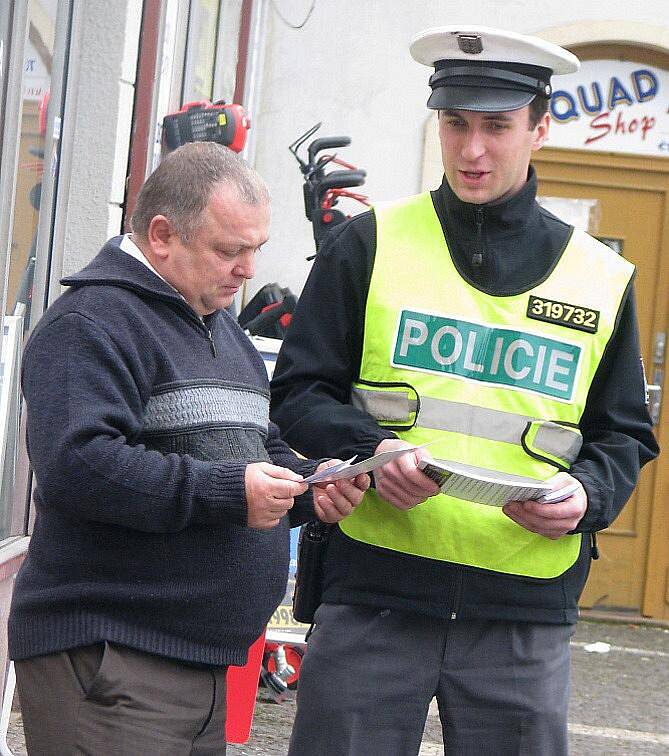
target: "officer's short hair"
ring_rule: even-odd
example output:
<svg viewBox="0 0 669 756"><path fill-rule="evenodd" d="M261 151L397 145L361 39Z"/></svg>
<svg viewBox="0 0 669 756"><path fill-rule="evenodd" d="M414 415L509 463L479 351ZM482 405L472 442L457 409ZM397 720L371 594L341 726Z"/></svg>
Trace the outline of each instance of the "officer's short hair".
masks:
<svg viewBox="0 0 669 756"><path fill-rule="evenodd" d="M248 204L263 204L269 202L269 192L261 176L235 153L228 148L213 142L193 142L182 146L167 155L145 182L138 195L131 222L132 232L146 239L151 221L158 214L167 218L180 238L186 242L191 240L200 227L203 213L208 204L215 186L223 184L234 187L241 201Z"/></svg>
<svg viewBox="0 0 669 756"><path fill-rule="evenodd" d="M530 130L533 130L548 110L549 104L549 98L539 95L537 95L531 102L529 105L529 126Z"/></svg>

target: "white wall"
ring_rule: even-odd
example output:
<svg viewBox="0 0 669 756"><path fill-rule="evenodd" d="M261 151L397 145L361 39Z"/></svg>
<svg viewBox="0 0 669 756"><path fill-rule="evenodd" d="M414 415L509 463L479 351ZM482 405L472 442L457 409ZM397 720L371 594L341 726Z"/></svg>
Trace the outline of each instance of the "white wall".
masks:
<svg viewBox="0 0 669 756"><path fill-rule="evenodd" d="M429 114L424 105L429 94L429 69L414 62L407 51L410 37L426 27L471 22L530 34L573 23L584 30L605 20L619 20L622 28L627 20L669 27L665 0L563 0L558 3L530 3L525 0L479 0L469 4L431 0L317 0L315 10L305 27L296 31L283 24L270 7L261 105L254 124L258 136L256 167L268 182L273 198L272 236L258 260L257 276L249 287L248 296L267 282L277 281L299 293L311 266L303 259L314 250L311 229L303 213L300 172L286 146L316 121L324 121L319 135L347 134L353 139L350 147L340 149L341 157L368 170L365 190L375 202L419 192L424 124ZM293 23L304 19L312 0L277 0L282 11Z"/></svg>

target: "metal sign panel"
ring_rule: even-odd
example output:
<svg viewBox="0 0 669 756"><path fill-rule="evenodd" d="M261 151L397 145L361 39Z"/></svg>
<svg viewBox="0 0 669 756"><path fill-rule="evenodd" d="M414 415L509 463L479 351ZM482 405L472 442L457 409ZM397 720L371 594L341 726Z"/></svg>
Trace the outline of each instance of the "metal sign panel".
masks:
<svg viewBox="0 0 669 756"><path fill-rule="evenodd" d="M578 72L554 78L554 91L550 102L551 126L547 146L649 155L669 156L669 72L659 68L640 63L612 60L584 61Z"/></svg>

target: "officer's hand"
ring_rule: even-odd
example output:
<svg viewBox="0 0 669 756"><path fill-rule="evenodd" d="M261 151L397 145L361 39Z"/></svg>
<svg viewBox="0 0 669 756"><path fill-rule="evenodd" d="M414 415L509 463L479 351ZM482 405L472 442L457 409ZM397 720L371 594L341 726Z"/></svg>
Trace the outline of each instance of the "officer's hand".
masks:
<svg viewBox="0 0 669 756"><path fill-rule="evenodd" d="M401 510L409 510L439 492L439 488L437 484L423 473L416 465L423 456L428 457L420 448L412 452L408 453L374 470L375 486L380 496L393 506ZM411 445L399 439L385 439L376 447L375 454L409 447Z"/></svg>
<svg viewBox="0 0 669 756"><path fill-rule="evenodd" d="M577 480L567 473L561 472L556 475L547 482L552 484L552 490L556 490L578 482L578 490L569 498L557 503L545 504L530 500L523 502L509 502L503 508L503 512L516 523L528 530L554 540L559 538L576 528L587 508L587 496L583 487Z"/></svg>
<svg viewBox="0 0 669 756"><path fill-rule="evenodd" d="M245 487L247 506L247 520L249 528L268 529L276 526L282 517L293 507L294 497L305 492L308 488L307 484L301 482L303 477L288 469L263 462L247 464L245 475Z"/></svg>
<svg viewBox="0 0 669 756"><path fill-rule="evenodd" d="M369 476L363 473L351 479L342 479L330 483L314 484L313 491L314 509L318 518L322 521L331 524L338 522L351 513L356 506L361 502L364 492L369 488L370 482ZM320 464L316 470L318 472L340 462L340 460L334 459Z"/></svg>

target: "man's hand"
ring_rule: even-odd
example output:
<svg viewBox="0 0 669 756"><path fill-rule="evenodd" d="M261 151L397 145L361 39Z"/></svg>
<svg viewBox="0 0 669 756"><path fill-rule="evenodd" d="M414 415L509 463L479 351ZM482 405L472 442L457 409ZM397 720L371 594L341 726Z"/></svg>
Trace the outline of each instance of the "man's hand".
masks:
<svg viewBox="0 0 669 756"><path fill-rule="evenodd" d="M412 453L408 453L374 470L374 474L376 490L380 496L393 506L400 510L409 510L439 492L439 486L424 474L417 466L418 461L425 456L420 448ZM410 447L411 445L399 439L385 439L376 447L375 454Z"/></svg>
<svg viewBox="0 0 669 756"><path fill-rule="evenodd" d="M338 522L351 513L356 506L361 502L364 492L369 488L370 482L369 476L363 473L351 479L341 479L330 483L314 484L313 489L314 509L319 520L326 523L331 524ZM321 463L316 469L317 473L340 462L342 460L334 459Z"/></svg>
<svg viewBox="0 0 669 756"><path fill-rule="evenodd" d="M509 502L503 508L503 512L511 519L519 525L528 530L554 540L559 538L576 528L587 508L587 496L583 487L578 481L567 473L561 472L546 482L552 483L552 490L557 490L573 483L578 483L578 490L573 495L561 502L546 504L530 500L523 502Z"/></svg>
<svg viewBox="0 0 669 756"><path fill-rule="evenodd" d="M249 528L268 529L275 527L283 516L291 509L294 503L294 497L307 491L308 485L302 482L302 476L288 469L264 462L247 464L245 475L245 487Z"/></svg>

